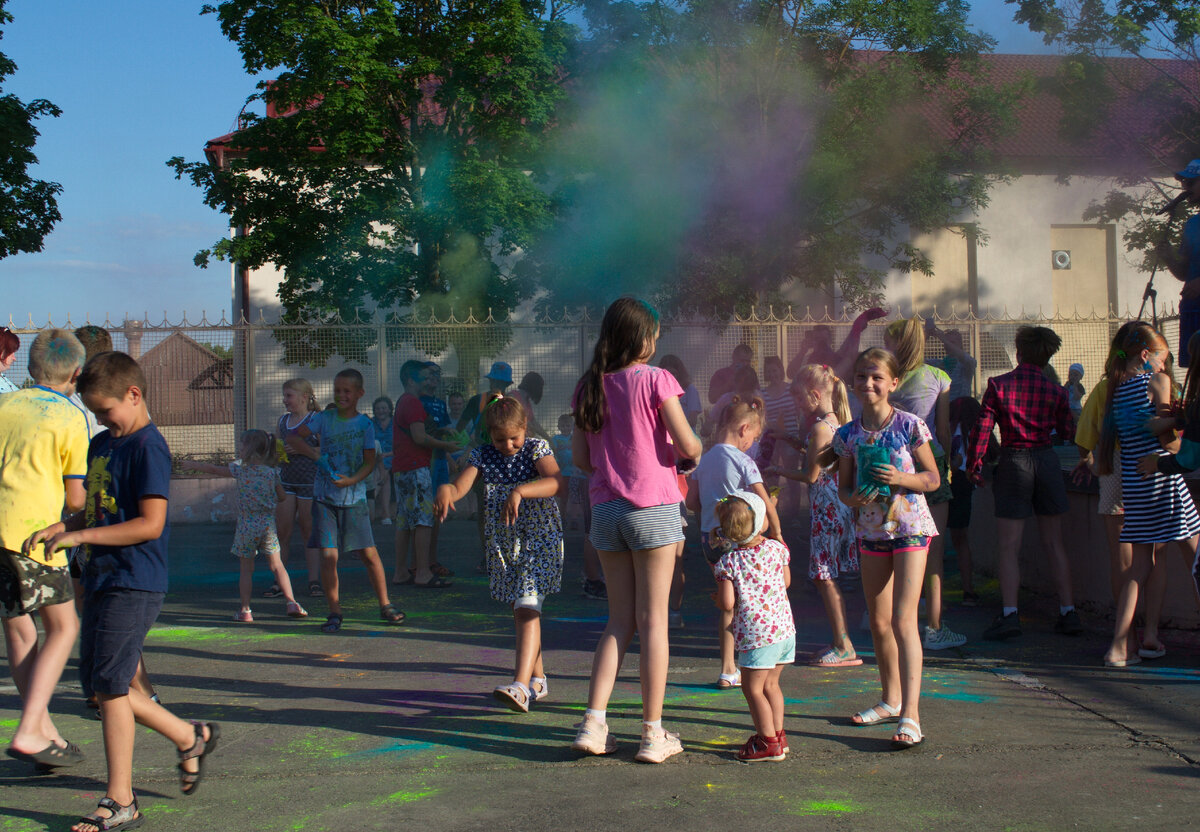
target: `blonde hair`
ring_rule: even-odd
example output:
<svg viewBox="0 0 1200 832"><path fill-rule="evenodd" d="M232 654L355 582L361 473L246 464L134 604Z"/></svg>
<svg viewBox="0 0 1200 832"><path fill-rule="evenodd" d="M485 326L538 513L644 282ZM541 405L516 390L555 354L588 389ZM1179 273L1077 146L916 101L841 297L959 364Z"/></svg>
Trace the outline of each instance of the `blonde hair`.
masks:
<svg viewBox="0 0 1200 832"><path fill-rule="evenodd" d="M761 530L754 528L754 513L750 506L742 499L735 497L725 497L718 502L715 509L716 516L720 525L721 532L725 539L732 542L745 540Z"/></svg>
<svg viewBox="0 0 1200 832"><path fill-rule="evenodd" d="M845 424L853 420L849 404L847 389L844 383L829 365L807 364L800 368L794 376L793 385L830 393L834 412L839 424Z"/></svg>
<svg viewBox="0 0 1200 832"><path fill-rule="evenodd" d="M83 345L73 333L64 329L54 328L39 333L30 347L28 363L28 372L35 383L62 384L69 381L75 370L83 366L86 358L86 351Z"/></svg>
<svg viewBox="0 0 1200 832"><path fill-rule="evenodd" d="M316 412L321 409L316 400L313 386L307 379L301 378L293 378L286 381L282 384L282 388L286 390L289 389L299 393L306 400L308 412Z"/></svg>
<svg viewBox="0 0 1200 832"><path fill-rule="evenodd" d="M242 464L247 465L264 465L270 467L275 465L277 461L277 443L273 435L260 429L248 429L241 434L239 446L243 453Z"/></svg>
<svg viewBox="0 0 1200 832"><path fill-rule="evenodd" d="M924 349L925 335L921 320L917 316L909 319L900 319L889 324L885 331L887 339L894 344L894 353L899 369L899 378L924 364Z"/></svg>
<svg viewBox="0 0 1200 832"><path fill-rule="evenodd" d="M765 406L762 398L755 396L745 399L734 393L729 403L721 413L717 428L718 432L737 428L744 424L754 424L761 431L765 426Z"/></svg>

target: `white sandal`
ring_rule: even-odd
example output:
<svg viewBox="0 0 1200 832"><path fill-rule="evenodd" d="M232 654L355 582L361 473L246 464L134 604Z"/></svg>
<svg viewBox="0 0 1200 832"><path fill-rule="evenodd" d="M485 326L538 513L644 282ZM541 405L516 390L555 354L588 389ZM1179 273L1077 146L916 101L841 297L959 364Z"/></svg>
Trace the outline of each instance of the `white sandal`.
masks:
<svg viewBox="0 0 1200 832"><path fill-rule="evenodd" d="M898 749L902 749L911 748L920 744L923 740L923 735L920 726L915 720L906 717L899 720L899 726L893 739L893 745Z"/></svg>
<svg viewBox="0 0 1200 832"><path fill-rule="evenodd" d="M872 707L859 712L851 718L852 725L863 726L884 723L894 721L899 717L900 708L892 706L883 701L881 701ZM881 717L880 712L884 713Z"/></svg>
<svg viewBox="0 0 1200 832"><path fill-rule="evenodd" d="M548 685L546 677L535 677L531 677L529 688L532 700L536 702L548 697Z"/></svg>
<svg viewBox="0 0 1200 832"><path fill-rule="evenodd" d="M742 683L740 670L732 674L720 673L718 678L717 687L722 690L728 690L741 687Z"/></svg>

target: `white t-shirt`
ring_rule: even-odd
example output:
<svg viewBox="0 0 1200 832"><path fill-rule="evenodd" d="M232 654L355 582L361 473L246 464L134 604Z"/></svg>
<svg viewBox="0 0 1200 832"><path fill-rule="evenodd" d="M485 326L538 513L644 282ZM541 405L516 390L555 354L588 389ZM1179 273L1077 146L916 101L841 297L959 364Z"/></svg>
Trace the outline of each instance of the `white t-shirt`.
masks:
<svg viewBox="0 0 1200 832"><path fill-rule="evenodd" d="M719 526L715 513L716 504L722 498L738 490L751 490L751 486L762 481L761 473L751 457L729 444L717 444L703 454L697 467L691 475L697 488L701 504L701 532L709 532Z"/></svg>

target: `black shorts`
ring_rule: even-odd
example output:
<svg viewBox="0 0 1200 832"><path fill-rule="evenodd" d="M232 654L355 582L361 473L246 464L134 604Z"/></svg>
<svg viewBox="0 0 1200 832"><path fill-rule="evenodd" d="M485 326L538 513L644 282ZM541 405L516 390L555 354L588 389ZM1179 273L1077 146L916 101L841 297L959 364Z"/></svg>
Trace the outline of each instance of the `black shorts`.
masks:
<svg viewBox="0 0 1200 832"><path fill-rule="evenodd" d="M89 698L95 694L127 695L141 656L145 637L153 625L164 601L165 593L117 588L86 595L83 610L80 649L80 676L85 695Z"/></svg>
<svg viewBox="0 0 1200 832"><path fill-rule="evenodd" d="M1048 447L1029 449L1001 448L993 485L994 493L995 517L1006 519L1027 519L1031 514L1044 515L1059 515L1068 512L1069 505L1064 476L1059 458L1052 448Z"/></svg>
<svg viewBox="0 0 1200 832"><path fill-rule="evenodd" d="M973 493L975 487L965 471L955 471L951 483L952 498L949 505L947 528L952 529L965 529L969 527L971 517Z"/></svg>

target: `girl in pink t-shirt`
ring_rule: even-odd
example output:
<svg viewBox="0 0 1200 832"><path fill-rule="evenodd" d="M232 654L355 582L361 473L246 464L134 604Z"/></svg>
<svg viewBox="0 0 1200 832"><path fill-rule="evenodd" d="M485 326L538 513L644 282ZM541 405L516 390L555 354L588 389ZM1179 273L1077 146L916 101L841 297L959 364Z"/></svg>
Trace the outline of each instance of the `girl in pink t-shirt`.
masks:
<svg viewBox="0 0 1200 832"><path fill-rule="evenodd" d="M575 466L591 474L592 525L589 538L599 554L608 590L609 619L594 656L587 709L572 748L591 754L605 754L616 750L606 723L606 709L626 649L636 631L639 635L643 709L642 739L636 760L657 763L683 750L677 735L665 732L661 720L669 658L668 635L668 606L676 544L682 537L678 506L680 498L676 477L676 459L694 461L700 458L701 444L690 427L679 401L682 390L671 373L649 365L659 333L657 312L645 302L627 296L614 302L606 311L590 367L579 382L573 401L576 429L571 440Z"/></svg>

